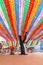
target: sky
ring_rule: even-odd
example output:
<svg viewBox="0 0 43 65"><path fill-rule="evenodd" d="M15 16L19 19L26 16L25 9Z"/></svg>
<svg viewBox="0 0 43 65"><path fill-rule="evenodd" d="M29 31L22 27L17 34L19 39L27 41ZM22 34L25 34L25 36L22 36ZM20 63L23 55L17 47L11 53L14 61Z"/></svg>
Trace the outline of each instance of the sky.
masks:
<svg viewBox="0 0 43 65"><path fill-rule="evenodd" d="M0 41L6 41L4 38L0 36Z"/></svg>

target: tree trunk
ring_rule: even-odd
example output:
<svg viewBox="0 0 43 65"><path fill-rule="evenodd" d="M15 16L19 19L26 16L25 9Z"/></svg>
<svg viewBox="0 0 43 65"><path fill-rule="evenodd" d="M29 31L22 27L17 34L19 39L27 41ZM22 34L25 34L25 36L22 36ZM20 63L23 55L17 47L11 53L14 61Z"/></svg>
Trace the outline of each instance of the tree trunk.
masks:
<svg viewBox="0 0 43 65"><path fill-rule="evenodd" d="M23 44L20 44L21 48L21 55L25 55L25 49Z"/></svg>
<svg viewBox="0 0 43 65"><path fill-rule="evenodd" d="M11 50L10 55L14 55L14 48L12 46Z"/></svg>
<svg viewBox="0 0 43 65"><path fill-rule="evenodd" d="M21 38L21 35L19 35L20 44L21 50L21 55L25 55L25 50L24 45L23 45L26 38L26 35L23 41Z"/></svg>

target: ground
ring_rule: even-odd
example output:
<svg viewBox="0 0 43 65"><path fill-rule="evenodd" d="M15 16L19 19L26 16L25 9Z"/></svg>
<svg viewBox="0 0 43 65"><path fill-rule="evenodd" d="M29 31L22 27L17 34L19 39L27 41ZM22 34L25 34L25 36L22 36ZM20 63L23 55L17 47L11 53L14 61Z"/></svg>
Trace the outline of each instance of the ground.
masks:
<svg viewBox="0 0 43 65"><path fill-rule="evenodd" d="M38 52L36 53L30 53L27 55L21 55L23 56L19 55L0 55L0 65L43 65L43 51L42 53Z"/></svg>

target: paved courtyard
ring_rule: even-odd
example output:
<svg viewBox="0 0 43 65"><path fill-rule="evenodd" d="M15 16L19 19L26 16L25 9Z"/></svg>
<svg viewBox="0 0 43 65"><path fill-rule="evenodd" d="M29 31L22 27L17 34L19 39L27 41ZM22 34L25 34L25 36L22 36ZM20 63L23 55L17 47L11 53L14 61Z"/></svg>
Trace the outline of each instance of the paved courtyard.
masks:
<svg viewBox="0 0 43 65"><path fill-rule="evenodd" d="M0 65L43 65L43 53L38 52L36 53L29 53L28 55L24 55L20 56L22 55L16 55L18 54L14 55L10 56L12 55L0 55Z"/></svg>

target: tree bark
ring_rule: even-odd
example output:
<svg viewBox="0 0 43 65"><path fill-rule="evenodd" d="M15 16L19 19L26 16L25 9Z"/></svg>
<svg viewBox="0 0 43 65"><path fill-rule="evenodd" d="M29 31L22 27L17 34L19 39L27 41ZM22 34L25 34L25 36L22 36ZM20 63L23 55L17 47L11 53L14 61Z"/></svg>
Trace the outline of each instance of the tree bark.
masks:
<svg viewBox="0 0 43 65"><path fill-rule="evenodd" d="M21 54L24 55L25 55L25 52L24 43L26 39L26 35L25 33L24 39L23 41L20 34L19 37L21 49Z"/></svg>
<svg viewBox="0 0 43 65"><path fill-rule="evenodd" d="M9 50L11 50L10 55L14 55L14 48L13 47Z"/></svg>
<svg viewBox="0 0 43 65"><path fill-rule="evenodd" d="M23 43L20 44L21 48L21 55L25 55L25 49Z"/></svg>

